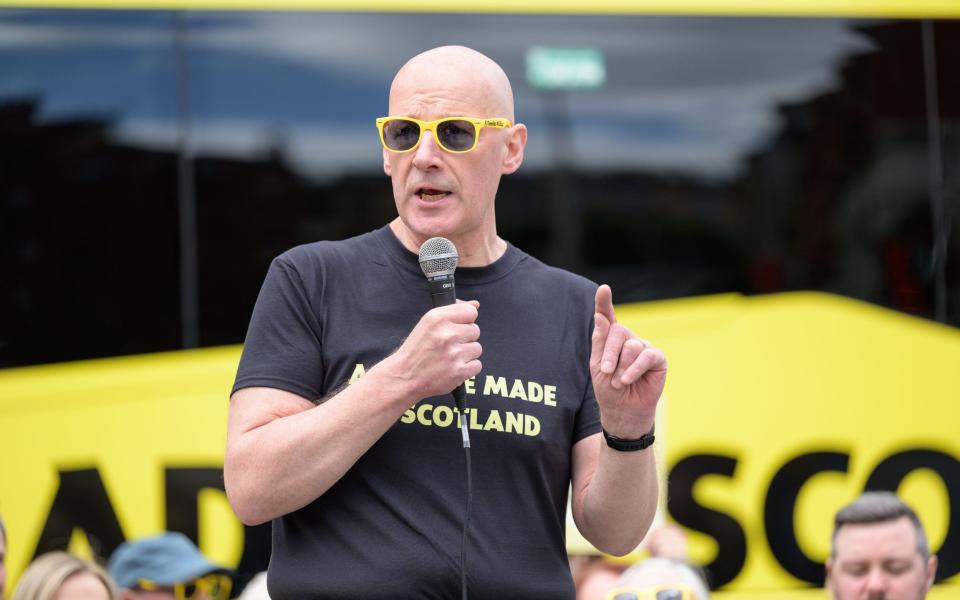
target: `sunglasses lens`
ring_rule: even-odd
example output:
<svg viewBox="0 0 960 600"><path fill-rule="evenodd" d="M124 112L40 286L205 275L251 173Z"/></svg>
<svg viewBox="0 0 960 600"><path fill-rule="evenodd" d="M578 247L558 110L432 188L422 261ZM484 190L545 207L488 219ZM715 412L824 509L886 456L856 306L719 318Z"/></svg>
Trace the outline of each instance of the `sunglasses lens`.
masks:
<svg viewBox="0 0 960 600"><path fill-rule="evenodd" d="M441 145L450 150L457 151L466 151L473 147L476 137L476 129L472 122L462 120L451 120L440 123L437 128L437 135Z"/></svg>
<svg viewBox="0 0 960 600"><path fill-rule="evenodd" d="M210 595L212 599L216 600L221 599L225 599L229 593L229 588L224 585L223 586L223 582L217 581L211 585L210 590Z"/></svg>
<svg viewBox="0 0 960 600"><path fill-rule="evenodd" d="M659 590L656 595L656 600L683 600L683 591L676 589Z"/></svg>
<svg viewBox="0 0 960 600"><path fill-rule="evenodd" d="M386 122L383 127L383 139L385 144L390 150L399 151L405 151L414 147L418 142L420 135L420 128L417 123L403 119L393 119Z"/></svg>
<svg viewBox="0 0 960 600"><path fill-rule="evenodd" d="M623 593L618 593L612 600L638 600L638 595L634 592L625 592Z"/></svg>
<svg viewBox="0 0 960 600"><path fill-rule="evenodd" d="M194 597L197 593L198 587L196 582L185 583L183 588L184 592L184 597L189 600Z"/></svg>

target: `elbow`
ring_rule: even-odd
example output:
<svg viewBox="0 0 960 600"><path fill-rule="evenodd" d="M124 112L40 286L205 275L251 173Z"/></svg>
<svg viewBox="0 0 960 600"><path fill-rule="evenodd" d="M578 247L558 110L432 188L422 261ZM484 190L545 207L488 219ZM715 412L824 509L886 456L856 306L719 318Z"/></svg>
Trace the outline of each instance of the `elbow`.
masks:
<svg viewBox="0 0 960 600"><path fill-rule="evenodd" d="M637 548L642 540L642 535L639 539L631 540L627 540L607 541L606 543L594 544L597 549L606 554L616 557L622 557L627 555Z"/></svg>
<svg viewBox="0 0 960 600"><path fill-rule="evenodd" d="M228 456L224 466L224 487L228 501L234 513L243 524L249 526L259 525L272 520L273 516L263 509L266 505L258 495L256 489L256 484L241 476L232 465Z"/></svg>
<svg viewBox="0 0 960 600"><path fill-rule="evenodd" d="M239 520L246 526L256 526L270 521L273 517L257 507L255 502L228 493L228 499L233 511Z"/></svg>

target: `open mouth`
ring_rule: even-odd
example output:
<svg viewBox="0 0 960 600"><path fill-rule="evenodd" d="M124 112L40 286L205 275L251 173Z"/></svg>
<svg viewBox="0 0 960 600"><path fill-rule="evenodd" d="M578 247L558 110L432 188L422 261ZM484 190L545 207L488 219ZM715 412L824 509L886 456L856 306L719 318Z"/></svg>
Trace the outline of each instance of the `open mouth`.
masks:
<svg viewBox="0 0 960 600"><path fill-rule="evenodd" d="M416 195L421 199L428 202L441 200L451 193L448 191L431 188L420 188Z"/></svg>

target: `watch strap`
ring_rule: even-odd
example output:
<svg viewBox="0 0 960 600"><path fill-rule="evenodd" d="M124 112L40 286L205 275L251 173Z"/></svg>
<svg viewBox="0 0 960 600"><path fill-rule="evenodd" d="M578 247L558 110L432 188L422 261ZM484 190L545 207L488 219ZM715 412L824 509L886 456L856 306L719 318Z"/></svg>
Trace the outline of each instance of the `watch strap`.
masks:
<svg viewBox="0 0 960 600"><path fill-rule="evenodd" d="M603 435L608 446L613 449L619 451L637 451L642 450L650 446L654 443L655 439L654 433L655 429L655 423L649 432L636 439L625 439L609 434L606 430L602 428Z"/></svg>

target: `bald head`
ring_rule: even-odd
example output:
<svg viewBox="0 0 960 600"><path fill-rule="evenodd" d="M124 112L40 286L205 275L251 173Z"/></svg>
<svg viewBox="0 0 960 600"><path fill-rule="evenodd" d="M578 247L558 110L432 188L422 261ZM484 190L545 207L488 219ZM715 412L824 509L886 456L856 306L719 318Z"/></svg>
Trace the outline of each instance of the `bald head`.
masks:
<svg viewBox="0 0 960 600"><path fill-rule="evenodd" d="M503 117L515 121L512 89L506 74L498 64L484 54L463 46L443 46L426 51L413 57L398 71L391 85L389 115L439 113L433 117L452 116Z"/></svg>

